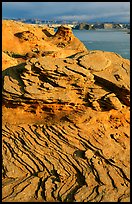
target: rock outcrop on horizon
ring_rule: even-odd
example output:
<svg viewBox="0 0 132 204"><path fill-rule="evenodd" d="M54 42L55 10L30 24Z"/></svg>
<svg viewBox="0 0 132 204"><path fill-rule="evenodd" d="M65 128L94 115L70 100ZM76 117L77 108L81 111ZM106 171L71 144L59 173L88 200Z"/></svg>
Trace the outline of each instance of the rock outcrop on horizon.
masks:
<svg viewBox="0 0 132 204"><path fill-rule="evenodd" d="M5 202L116 202L130 202L130 61L115 53L96 50L87 50L83 44L73 35L72 30L65 26L59 27L57 33L50 32L50 28L44 28L36 27L33 31L33 26L11 21L5 21L3 24L3 35L8 30L10 31L8 40L3 39L2 54L2 64L3 68L2 75L2 186L2 201ZM9 38L17 46L16 50L12 43L8 45ZM38 43L38 49L34 51L34 43ZM44 41L39 39L45 34Z"/></svg>

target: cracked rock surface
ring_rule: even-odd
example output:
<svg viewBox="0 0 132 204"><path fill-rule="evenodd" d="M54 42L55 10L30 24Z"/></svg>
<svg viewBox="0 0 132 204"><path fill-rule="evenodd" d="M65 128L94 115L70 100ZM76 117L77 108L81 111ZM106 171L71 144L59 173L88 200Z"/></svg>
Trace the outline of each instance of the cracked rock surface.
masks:
<svg viewBox="0 0 132 204"><path fill-rule="evenodd" d="M5 202L112 202L130 202L130 61L121 57L115 53L95 50L91 51L82 50L77 52L78 46L76 43L76 51L69 56L56 55L53 57L51 53L47 51L47 55L43 55L43 50L30 57L27 54L27 59L13 66L5 67L2 73L2 201ZM57 33L53 36L48 33L50 44L54 40L54 45L61 49L65 50L72 49L74 44L72 40L74 37L69 29L61 27ZM24 33L17 36L28 41L36 40L30 32L24 32L23 28ZM66 39L63 42L62 38Z"/></svg>

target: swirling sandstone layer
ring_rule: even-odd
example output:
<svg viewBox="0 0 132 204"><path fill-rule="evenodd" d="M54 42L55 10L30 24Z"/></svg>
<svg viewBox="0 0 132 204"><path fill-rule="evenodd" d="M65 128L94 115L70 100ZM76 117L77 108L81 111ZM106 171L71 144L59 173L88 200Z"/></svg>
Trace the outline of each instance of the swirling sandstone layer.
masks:
<svg viewBox="0 0 132 204"><path fill-rule="evenodd" d="M64 27L60 27L53 37L49 34L47 42L51 43L63 52L59 55L58 51L52 55L50 50L44 52L40 49L34 56L27 54L27 58L14 66L5 67L2 78L3 82L2 95L3 102L2 113L2 149L3 162L2 167L2 182L3 188L2 192L3 202L57 202L123 202L130 201L130 151L130 118L129 114L130 98L130 62L115 53L100 51L87 51L80 42L81 49L79 46L79 40L77 40L78 44L74 44L74 37L70 29ZM17 34L17 38L24 34ZM32 42L32 36L29 41Z"/></svg>

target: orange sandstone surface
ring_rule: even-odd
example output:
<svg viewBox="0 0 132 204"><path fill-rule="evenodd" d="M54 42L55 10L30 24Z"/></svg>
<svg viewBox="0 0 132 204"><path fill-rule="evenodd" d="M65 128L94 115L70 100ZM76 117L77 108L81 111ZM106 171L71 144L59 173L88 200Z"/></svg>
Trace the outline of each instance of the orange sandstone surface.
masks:
<svg viewBox="0 0 132 204"><path fill-rule="evenodd" d="M66 26L60 26L56 32L47 26L33 25L3 19L2 24L2 201L5 202L117 202L130 202L130 61L113 52L108 52L96 50L89 51L73 34L71 29Z"/></svg>

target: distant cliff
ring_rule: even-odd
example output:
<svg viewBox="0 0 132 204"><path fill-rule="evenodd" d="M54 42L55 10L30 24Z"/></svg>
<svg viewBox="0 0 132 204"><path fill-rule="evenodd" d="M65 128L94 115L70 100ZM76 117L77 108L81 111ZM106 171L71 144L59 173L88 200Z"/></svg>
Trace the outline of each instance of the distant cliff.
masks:
<svg viewBox="0 0 132 204"><path fill-rule="evenodd" d="M103 29L130 29L130 26L125 24L121 24L117 23L119 24L111 23L95 23L91 24L85 23L80 23L76 25L72 28L75 29L84 30L82 29L88 30Z"/></svg>
<svg viewBox="0 0 132 204"><path fill-rule="evenodd" d="M95 29L94 25L85 23L79 23L81 24L77 24L74 28L75 29L84 30L82 29L89 30Z"/></svg>

